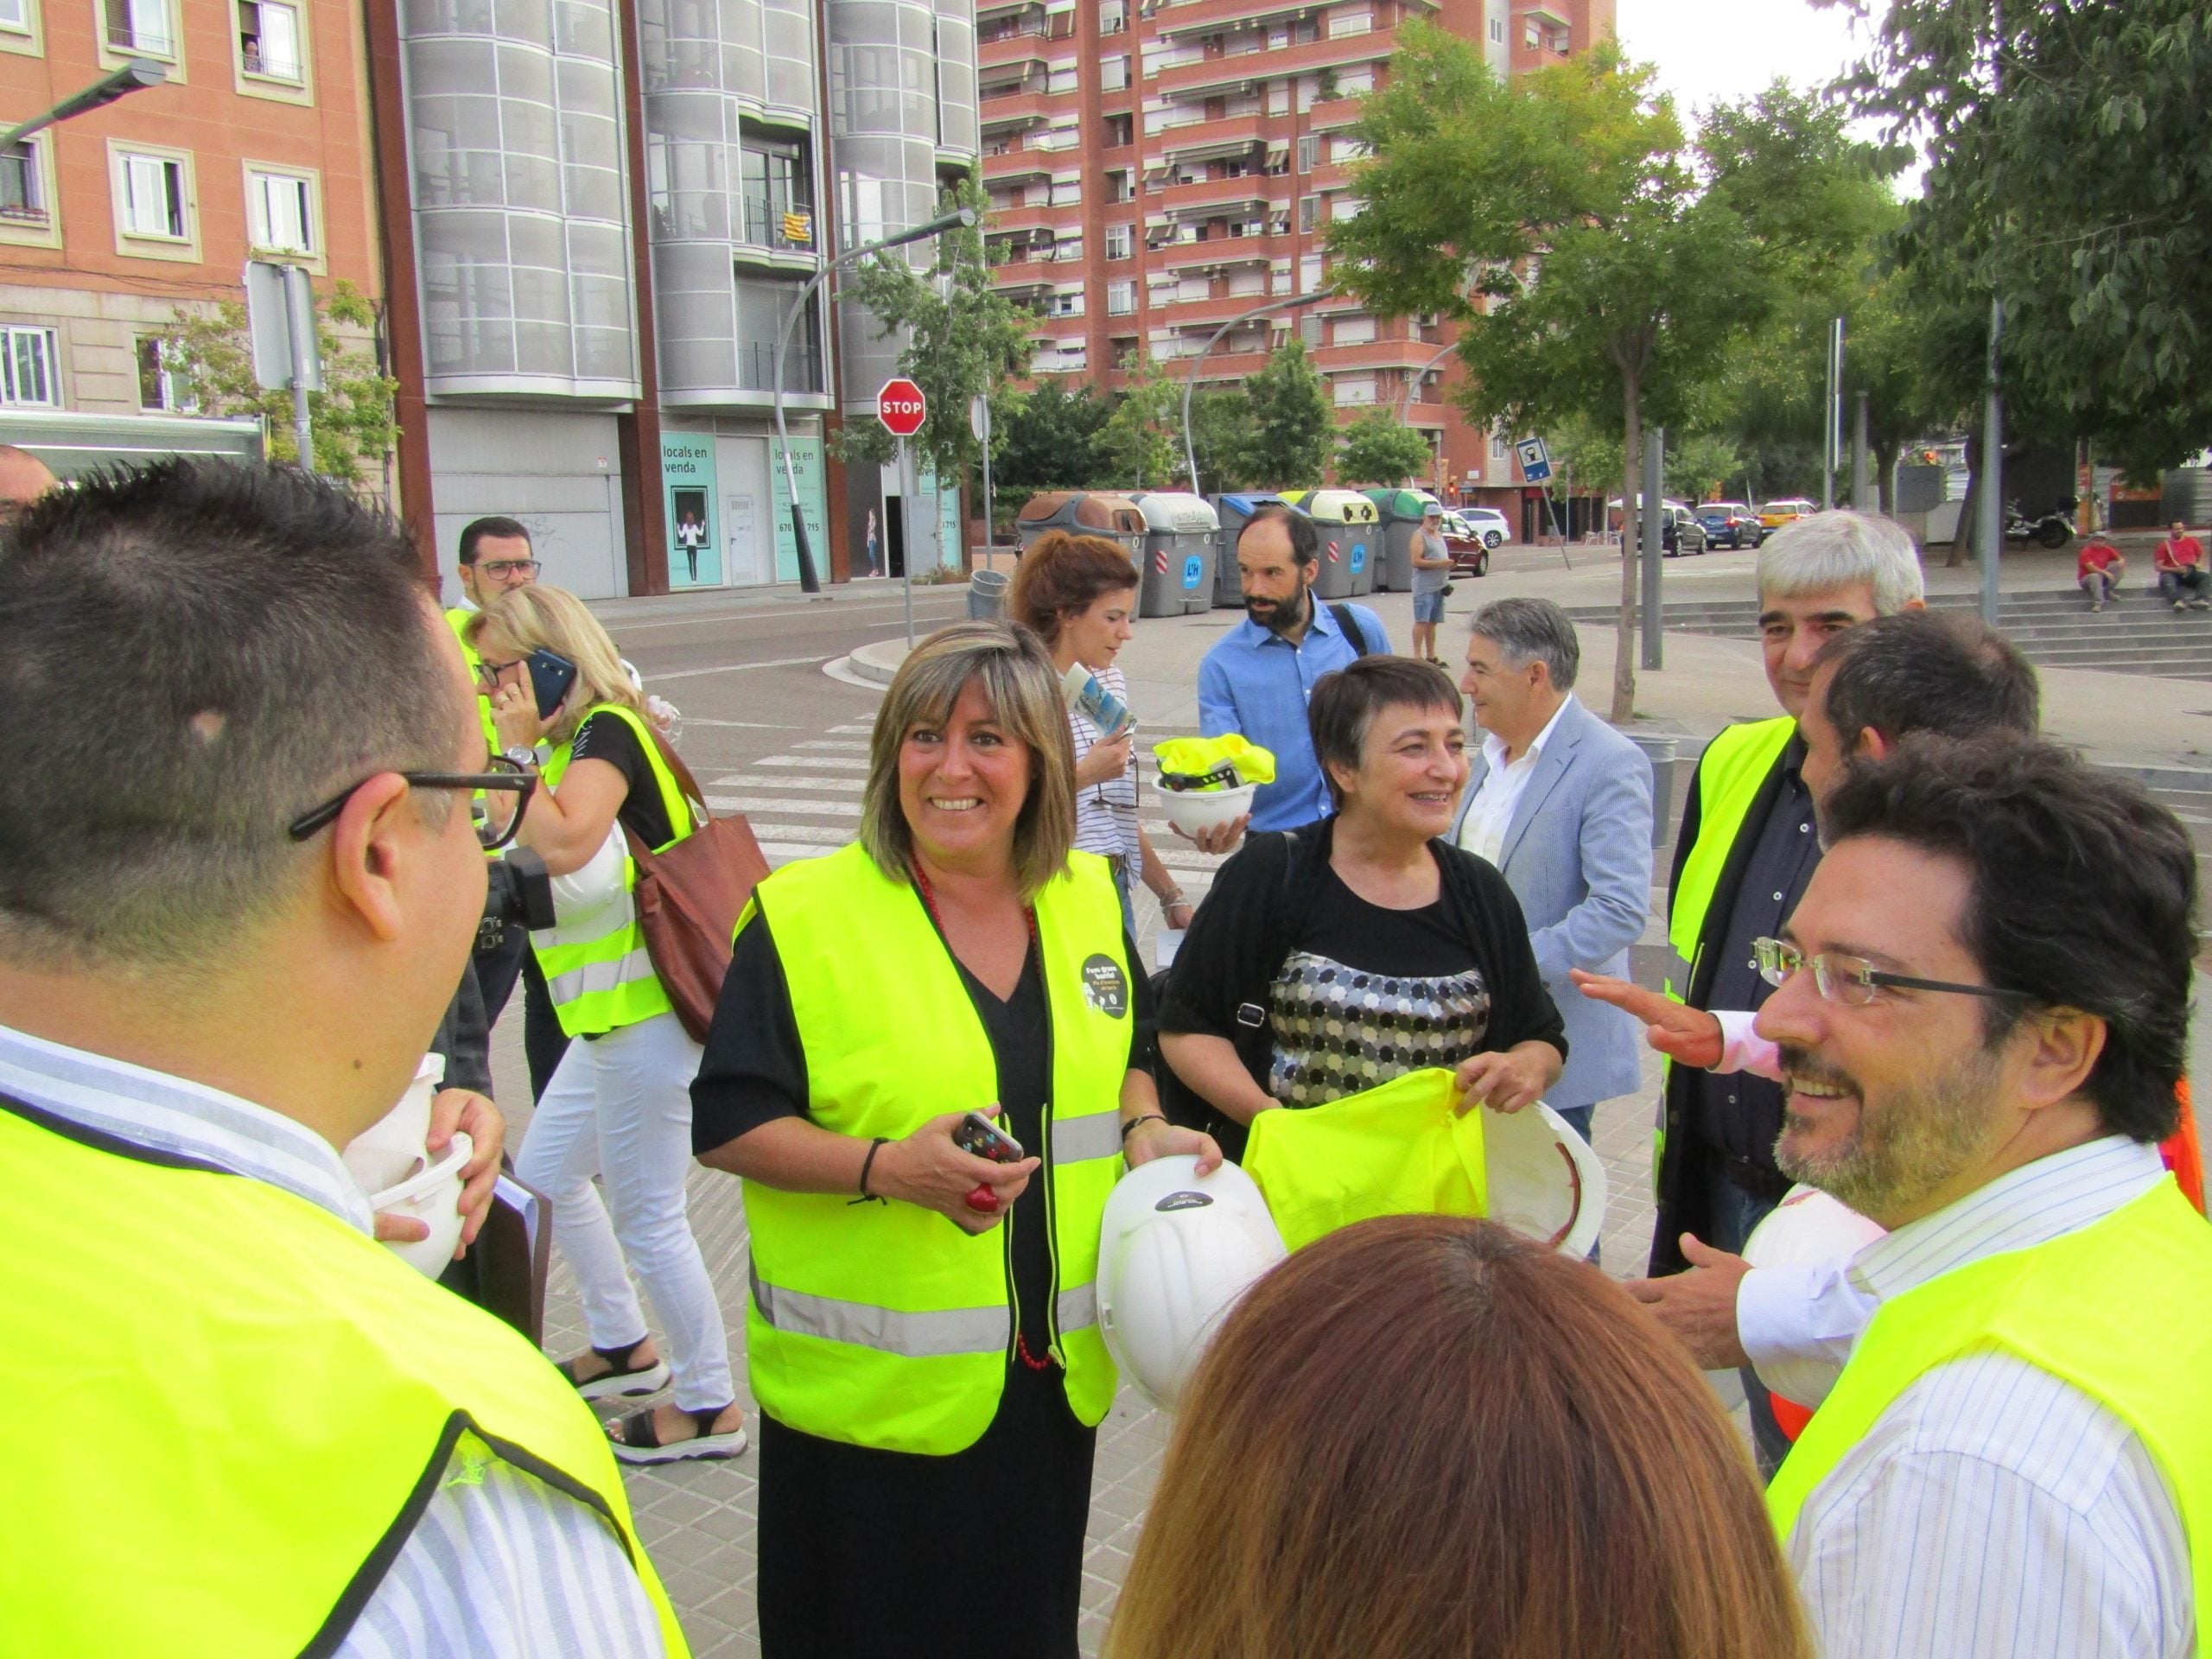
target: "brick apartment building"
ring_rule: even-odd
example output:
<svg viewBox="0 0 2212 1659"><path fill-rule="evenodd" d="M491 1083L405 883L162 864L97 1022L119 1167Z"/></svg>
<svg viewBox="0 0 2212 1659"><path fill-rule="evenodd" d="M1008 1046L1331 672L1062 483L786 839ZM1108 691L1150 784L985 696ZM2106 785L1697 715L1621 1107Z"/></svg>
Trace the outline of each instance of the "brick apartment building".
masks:
<svg viewBox="0 0 2212 1659"><path fill-rule="evenodd" d="M0 158L0 407L124 416L177 409L178 390L163 370L157 340L179 308L243 297L244 264L258 256L306 264L320 289L343 277L373 299L380 295L358 5L347 0L0 0L0 129L52 107L137 57L161 63L167 82L40 131Z"/></svg>
<svg viewBox="0 0 2212 1659"><path fill-rule="evenodd" d="M1615 0L978 0L976 10L983 175L995 205L992 242L998 288L1043 310L1032 372L1112 385L1143 357L1179 375L1216 329L1270 300L1314 293L1325 284L1326 226L1359 209L1350 180L1361 96L1382 80L1402 23L1426 18L1482 45L1493 72L1514 74L1561 60L1613 31ZM1328 383L1342 422L1377 404L1393 407L1428 436L1438 458L1431 485L1468 502L1502 506L1525 536L1519 473L1504 435L1475 432L1442 397L1452 330L1429 318L1379 319L1344 300L1240 322L1201 362L1199 385L1233 384L1257 370L1269 350L1299 329Z"/></svg>

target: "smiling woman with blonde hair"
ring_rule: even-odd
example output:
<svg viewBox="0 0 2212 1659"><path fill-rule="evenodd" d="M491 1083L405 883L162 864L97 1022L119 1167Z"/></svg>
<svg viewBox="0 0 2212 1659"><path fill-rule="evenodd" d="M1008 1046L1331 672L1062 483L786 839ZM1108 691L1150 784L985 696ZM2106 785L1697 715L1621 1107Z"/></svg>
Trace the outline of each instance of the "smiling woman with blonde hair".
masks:
<svg viewBox="0 0 2212 1659"><path fill-rule="evenodd" d="M953 626L924 640L900 667L877 715L857 843L787 865L761 882L745 915L693 1097L700 1160L741 1177L753 1247L747 1355L760 1417L758 1605L763 1655L897 1659L1073 1659L1096 1431L1117 1383L1098 1326L1093 1281L1105 1198L1124 1166L1173 1152L1219 1160L1212 1141L1162 1119L1149 1073L1147 993L1103 859L1073 850L1072 750L1051 658L1029 631L992 623Z"/></svg>

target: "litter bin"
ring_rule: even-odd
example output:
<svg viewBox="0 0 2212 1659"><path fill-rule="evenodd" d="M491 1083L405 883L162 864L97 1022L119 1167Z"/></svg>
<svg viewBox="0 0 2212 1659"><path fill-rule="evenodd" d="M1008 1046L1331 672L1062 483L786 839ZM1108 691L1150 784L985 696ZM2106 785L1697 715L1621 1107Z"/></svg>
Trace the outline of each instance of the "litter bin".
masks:
<svg viewBox="0 0 2212 1659"><path fill-rule="evenodd" d="M1017 541L1025 551L1037 538L1052 529L1103 536L1120 543L1128 551L1135 569L1141 558L1146 527L1143 513L1128 496L1118 493L1094 492L1047 492L1034 496L1022 506L1015 525Z"/></svg>
<svg viewBox="0 0 2212 1659"><path fill-rule="evenodd" d="M1323 543L1321 567L1313 588L1317 597L1325 601L1353 598L1360 577L1367 573L1371 556L1380 540L1376 505L1356 491L1325 489L1307 492L1284 492L1284 499L1317 521Z"/></svg>
<svg viewBox="0 0 2212 1659"><path fill-rule="evenodd" d="M1214 601L1211 567L1219 524L1214 510L1202 498L1185 493L1150 492L1135 498L1146 522L1144 570L1140 595L1140 616L1167 616L1210 610Z"/></svg>
<svg viewBox="0 0 2212 1659"><path fill-rule="evenodd" d="M1214 607L1242 609L1244 604L1236 553L1237 539L1247 522L1263 506L1282 504L1282 497L1268 493L1220 493L1209 498L1217 512L1219 526L1216 537L1215 582L1211 603Z"/></svg>
<svg viewBox="0 0 2212 1659"><path fill-rule="evenodd" d="M1375 588L1384 591L1411 591L1414 570L1412 557L1425 512L1438 499L1426 492L1408 489L1396 490L1373 489L1363 493L1377 510L1382 544L1375 576Z"/></svg>
<svg viewBox="0 0 2212 1659"><path fill-rule="evenodd" d="M1653 774L1652 804L1653 809L1652 845L1655 849L1663 844L1674 817L1675 772L1679 741L1677 734L1624 730L1622 734L1643 751L1651 764Z"/></svg>
<svg viewBox="0 0 2212 1659"><path fill-rule="evenodd" d="M1002 614L1003 602L1011 578L1005 573L989 569L978 569L972 572L968 591L968 614L971 620L995 620Z"/></svg>

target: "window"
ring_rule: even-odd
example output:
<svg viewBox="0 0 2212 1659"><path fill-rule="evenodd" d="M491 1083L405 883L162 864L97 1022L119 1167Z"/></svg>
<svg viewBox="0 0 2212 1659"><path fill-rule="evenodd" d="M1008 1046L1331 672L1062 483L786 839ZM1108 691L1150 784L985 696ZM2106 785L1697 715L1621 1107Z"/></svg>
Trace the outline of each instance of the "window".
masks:
<svg viewBox="0 0 2212 1659"><path fill-rule="evenodd" d="M1489 22L1489 38L1493 42L1502 44L1505 39L1503 18L1493 16Z"/></svg>
<svg viewBox="0 0 2212 1659"><path fill-rule="evenodd" d="M1124 280L1109 283L1109 315L1124 315L1132 314L1135 309L1135 282Z"/></svg>
<svg viewBox="0 0 2212 1659"><path fill-rule="evenodd" d="M1102 0L1099 10L1099 31L1102 36L1123 33L1127 26L1127 0Z"/></svg>
<svg viewBox="0 0 2212 1659"><path fill-rule="evenodd" d="M163 156L124 152L119 157L123 194L120 205L123 228L126 235L183 240L188 236L185 165L181 159Z"/></svg>
<svg viewBox="0 0 2212 1659"><path fill-rule="evenodd" d="M1129 114L1106 116L1104 124L1105 132L1104 144L1108 148L1122 148L1128 146L1134 140L1134 117Z"/></svg>
<svg viewBox="0 0 2212 1659"><path fill-rule="evenodd" d="M315 224L313 181L308 175L262 170L250 166L247 171L249 237L255 250L303 254L320 253Z"/></svg>
<svg viewBox="0 0 2212 1659"><path fill-rule="evenodd" d="M0 361L0 401L10 405L58 406L60 403L55 332L49 328L33 327L9 327L0 329L0 353L4 353L4 359Z"/></svg>
<svg viewBox="0 0 2212 1659"><path fill-rule="evenodd" d="M1084 315L1084 295L1078 292L1056 293L1050 296L1046 315L1058 317L1077 317Z"/></svg>
<svg viewBox="0 0 2212 1659"><path fill-rule="evenodd" d="M1318 135L1309 134L1299 137L1297 149L1297 169L1300 174L1312 173L1318 162L1319 140Z"/></svg>
<svg viewBox="0 0 2212 1659"><path fill-rule="evenodd" d="M30 33L33 28L29 14L30 0L0 0L0 29L23 33Z"/></svg>
<svg viewBox="0 0 2212 1659"><path fill-rule="evenodd" d="M175 41L170 17L170 0L104 0L106 45L115 52L168 57L175 55Z"/></svg>
<svg viewBox="0 0 2212 1659"><path fill-rule="evenodd" d="M1306 255L1300 259L1298 292L1305 295L1319 291L1323 285L1323 255Z"/></svg>
<svg viewBox="0 0 2212 1659"><path fill-rule="evenodd" d="M36 139L22 142L0 153L0 223L44 227L49 220L43 174Z"/></svg>
<svg viewBox="0 0 2212 1659"><path fill-rule="evenodd" d="M175 349L160 337L146 336L137 340L137 353L140 405L144 410L188 413L198 412L198 399L191 394L189 385L172 366L175 359Z"/></svg>
<svg viewBox="0 0 2212 1659"><path fill-rule="evenodd" d="M1332 15L1329 22L1330 38L1340 38L1354 35L1370 32L1373 27L1373 16L1370 10L1362 10L1352 11L1340 11Z"/></svg>
<svg viewBox="0 0 2212 1659"><path fill-rule="evenodd" d="M1373 343L1376 337L1376 322L1372 315L1338 317L1333 324L1333 343L1341 346Z"/></svg>
<svg viewBox="0 0 2212 1659"><path fill-rule="evenodd" d="M1105 227L1105 257L1109 261L1127 259L1132 257L1134 242L1134 226L1120 225Z"/></svg>
<svg viewBox="0 0 2212 1659"><path fill-rule="evenodd" d="M1299 201L1299 228L1301 232L1311 232L1315 230L1318 220L1318 196L1307 195L1300 198Z"/></svg>
<svg viewBox="0 0 2212 1659"><path fill-rule="evenodd" d="M296 83L304 78L299 13L288 0L237 0L242 63L245 73Z"/></svg>
<svg viewBox="0 0 2212 1659"><path fill-rule="evenodd" d="M1101 90L1107 92L1126 90L1129 85L1129 58L1125 54L1105 58L1101 64Z"/></svg>
<svg viewBox="0 0 2212 1659"><path fill-rule="evenodd" d="M1510 448L1508 438L1503 430L1492 432L1491 442L1491 459L1495 461L1503 461L1508 458Z"/></svg>
<svg viewBox="0 0 2212 1659"><path fill-rule="evenodd" d="M1135 195L1133 175L1129 169L1114 169L1107 171L1108 201L1122 202L1133 200Z"/></svg>

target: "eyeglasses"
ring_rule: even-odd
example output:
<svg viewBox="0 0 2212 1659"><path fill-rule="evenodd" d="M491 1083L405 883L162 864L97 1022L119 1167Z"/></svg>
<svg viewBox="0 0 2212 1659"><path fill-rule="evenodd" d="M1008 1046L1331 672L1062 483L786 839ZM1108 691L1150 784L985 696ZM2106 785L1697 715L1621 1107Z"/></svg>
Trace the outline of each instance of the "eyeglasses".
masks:
<svg viewBox="0 0 2212 1659"><path fill-rule="evenodd" d="M524 659L518 659L507 663L496 663L480 659L476 670L478 681L487 689L497 690L501 675L508 670L520 666Z"/></svg>
<svg viewBox="0 0 2212 1659"><path fill-rule="evenodd" d="M494 756L488 762L495 770L480 773L436 772L403 772L397 774L414 788L512 792L518 796L514 810L504 830L493 830L481 822L477 827L479 839L486 852L498 850L510 844L518 834L529 801L539 779L537 774L504 757ZM354 793L379 773L357 783L328 801L293 820L287 832L296 842L307 840L334 822Z"/></svg>
<svg viewBox="0 0 2212 1659"><path fill-rule="evenodd" d="M541 567L541 562L532 559L483 562L476 567L480 572L503 580L519 575L535 575Z"/></svg>
<svg viewBox="0 0 2212 1659"><path fill-rule="evenodd" d="M1795 946L1770 937L1752 940L1754 957L1759 976L1769 984L1779 988L1801 969L1810 969L1822 999L1846 1006L1862 1007L1872 1002L1880 988L1896 988L1969 995L1999 1000L2030 1000L2028 994L1987 985L1973 985L1916 977L1878 969L1863 957L1827 952L1808 957Z"/></svg>

